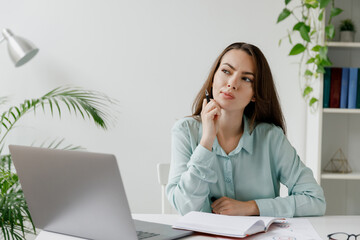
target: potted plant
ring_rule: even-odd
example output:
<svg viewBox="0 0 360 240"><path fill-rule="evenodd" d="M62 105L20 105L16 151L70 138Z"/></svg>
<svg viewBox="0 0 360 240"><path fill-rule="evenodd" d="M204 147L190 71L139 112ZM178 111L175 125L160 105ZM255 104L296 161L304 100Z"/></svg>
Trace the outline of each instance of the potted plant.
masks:
<svg viewBox="0 0 360 240"><path fill-rule="evenodd" d="M345 42L353 42L354 40L355 31L355 27L353 21L350 19L345 19L341 21L340 28L340 41Z"/></svg>
<svg viewBox="0 0 360 240"><path fill-rule="evenodd" d="M26 234L36 234L36 230L34 225L20 185L18 177L13 168L11 159L11 155L1 155L3 149L7 147L5 141L8 134L13 128L20 118L29 112L37 113L41 109L44 113L49 110L53 116L55 110L61 118L62 107L66 109L71 113L76 115L80 114L84 119L87 118L91 120L99 127L103 129L107 129L109 121L112 117L110 113L110 105L115 103L115 101L100 93L92 91L88 91L77 88L67 87L60 87L53 90L41 97L36 99L26 100L18 106L13 106L1 114L0 121L0 210L0 224L1 228L0 235L0 239L26 239ZM64 139L57 141L53 141L46 146L49 148L59 148L71 150L81 148L70 145L61 148ZM0 105L4 105L4 98L0 98Z"/></svg>

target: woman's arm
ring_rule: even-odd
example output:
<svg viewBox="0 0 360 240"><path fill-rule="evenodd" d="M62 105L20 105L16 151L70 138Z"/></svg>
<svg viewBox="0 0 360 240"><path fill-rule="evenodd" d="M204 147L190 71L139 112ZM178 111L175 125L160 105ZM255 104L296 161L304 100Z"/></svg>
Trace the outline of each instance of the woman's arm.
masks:
<svg viewBox="0 0 360 240"><path fill-rule="evenodd" d="M217 182L217 174L211 169L217 156L212 151L212 146L219 127L219 122L218 120L221 115L221 110L219 105L213 98L208 104L206 99L203 100L201 115L202 123L202 134L200 144L197 145L199 136L199 123L192 119L193 124L190 128L189 124L190 120L186 120L178 121L172 129L172 157L169 178L169 182L167 186L167 195L170 202L181 214L185 214L190 211L202 211L211 212L210 203L208 197L210 191L209 184Z"/></svg>
<svg viewBox="0 0 360 240"><path fill-rule="evenodd" d="M256 202L260 211L260 215L265 216L279 216L283 217L306 216L316 216L325 214L326 204L324 194L322 189L316 181L311 170L303 164L296 152L280 129L277 129L270 146L275 150L272 157L277 176L280 178L280 182L287 186L289 196L285 197L278 197L274 199L257 199Z"/></svg>
<svg viewBox="0 0 360 240"><path fill-rule="evenodd" d="M196 139L195 135L198 130L191 129L188 122L184 120L179 120L172 129L172 156L168 184L166 190L167 196L171 204L179 213L183 215L190 211L202 211L211 212L210 204L208 199L209 191L209 184L217 182L217 174L212 170L212 166L215 160L216 155L201 145L196 146L194 142Z"/></svg>

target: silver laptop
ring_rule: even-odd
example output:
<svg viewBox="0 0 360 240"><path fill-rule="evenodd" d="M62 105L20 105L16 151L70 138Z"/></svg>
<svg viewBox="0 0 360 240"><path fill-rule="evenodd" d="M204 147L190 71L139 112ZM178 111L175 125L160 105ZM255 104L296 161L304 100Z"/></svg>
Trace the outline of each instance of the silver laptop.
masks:
<svg viewBox="0 0 360 240"><path fill-rule="evenodd" d="M123 239L132 240L145 238L150 240L161 239L175 239L190 235L192 232L173 229L168 225L133 220L131 214L117 163L115 155L75 151L59 150L10 145L9 147L16 170L33 220L36 227L44 230L88 239L115 240Z"/></svg>

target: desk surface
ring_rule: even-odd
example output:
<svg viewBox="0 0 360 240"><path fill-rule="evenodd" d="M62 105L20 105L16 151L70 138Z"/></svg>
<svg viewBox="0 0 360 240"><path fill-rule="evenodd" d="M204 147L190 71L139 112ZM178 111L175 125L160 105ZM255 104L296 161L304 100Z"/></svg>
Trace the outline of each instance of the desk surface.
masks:
<svg viewBox="0 0 360 240"><path fill-rule="evenodd" d="M360 234L360 216L324 216L322 217L313 217L305 218L310 221L314 228L322 239L327 240L327 234L335 232L344 232L356 234ZM133 218L140 220L172 225L180 216L173 214L133 214ZM42 231L37 237L36 240L82 240L78 238ZM200 239L199 236L191 236L183 239ZM201 239L214 239L213 237L209 237L201 236Z"/></svg>

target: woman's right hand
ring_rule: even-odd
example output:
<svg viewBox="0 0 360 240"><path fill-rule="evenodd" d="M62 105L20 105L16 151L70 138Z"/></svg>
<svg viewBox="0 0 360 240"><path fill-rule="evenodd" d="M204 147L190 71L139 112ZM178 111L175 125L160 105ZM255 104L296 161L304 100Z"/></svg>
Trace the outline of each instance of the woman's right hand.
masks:
<svg viewBox="0 0 360 240"><path fill-rule="evenodd" d="M210 151L212 151L212 146L218 131L219 127L219 118L221 115L221 109L218 103L213 99L212 98L208 104L206 99L204 99L203 102L201 114L202 126L203 134L202 132L202 137L200 143L203 147L207 148Z"/></svg>

